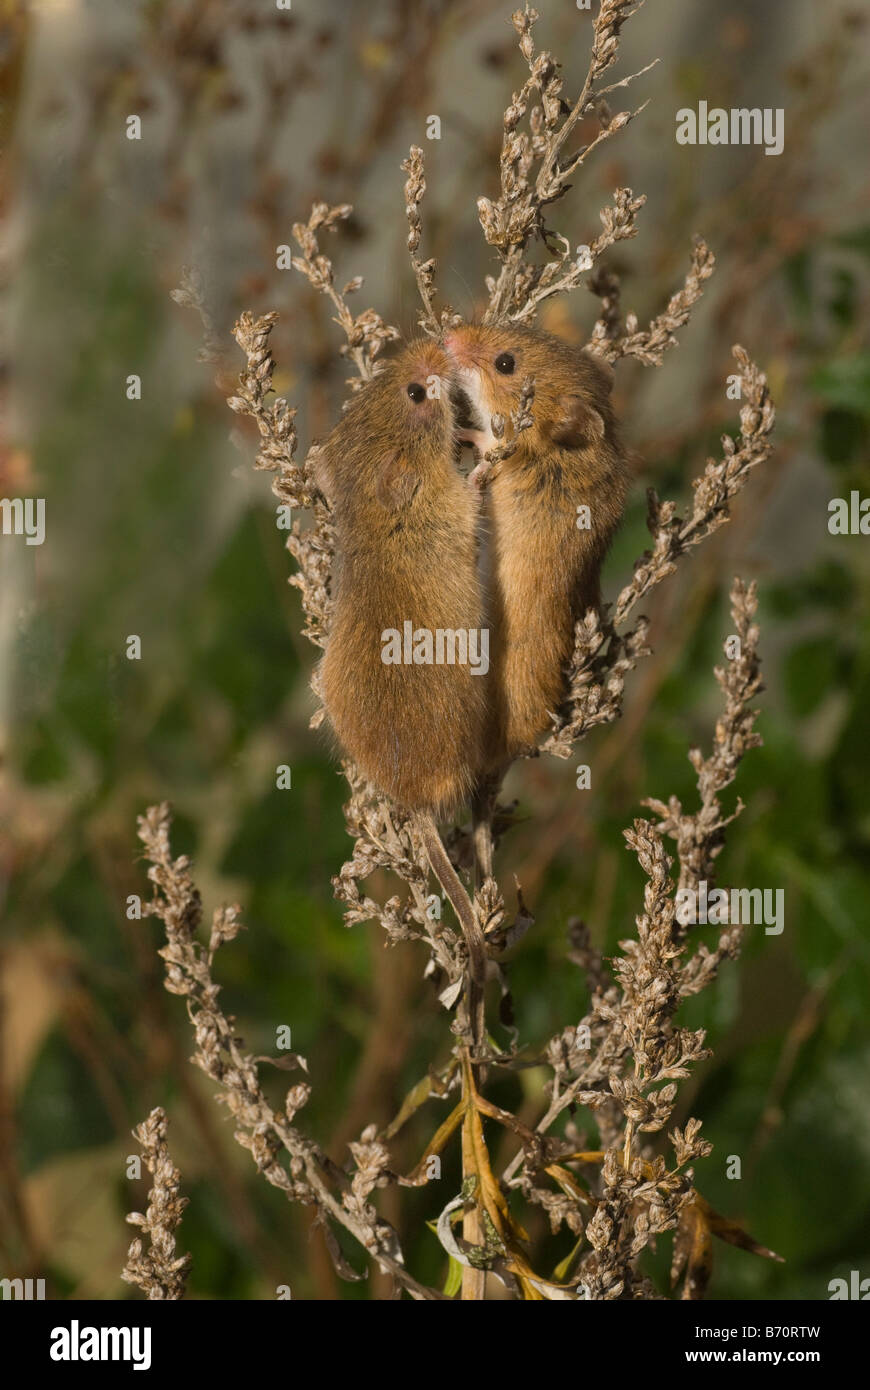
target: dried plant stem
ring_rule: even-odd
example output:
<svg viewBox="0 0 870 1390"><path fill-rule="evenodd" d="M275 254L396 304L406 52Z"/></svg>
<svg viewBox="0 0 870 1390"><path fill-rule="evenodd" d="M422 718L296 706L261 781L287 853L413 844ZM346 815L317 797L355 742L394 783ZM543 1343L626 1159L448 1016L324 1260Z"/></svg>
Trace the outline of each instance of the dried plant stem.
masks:
<svg viewBox="0 0 870 1390"><path fill-rule="evenodd" d="M347 343L340 351L352 359L362 381L370 380L375 370L374 361L386 342L398 340L398 330L387 324L371 309L355 317L347 304L347 296L358 291L363 283L362 277L356 276L348 282L340 293L335 287L331 261L319 251L318 232L322 229L332 230L352 213L352 205L346 204L330 208L326 203L315 203L307 223L296 223L293 227L293 236L303 254L292 258L292 266L307 278L314 288L328 297L337 311L336 321L345 332Z"/></svg>
<svg viewBox="0 0 870 1390"><path fill-rule="evenodd" d="M701 877L713 877L713 863L724 842L724 828L743 809L739 800L734 814L724 817L717 796L733 780L742 757L762 740L752 727L757 713L749 704L761 690L755 587L735 577L731 592L732 617L740 643L740 653L715 675L725 695L725 711L715 724L713 753L705 760L696 749L689 754L698 777L699 809L690 815L674 796L666 803L651 799L646 802L661 819L657 828L638 820L627 838L644 853L643 865L657 876L659 887L667 890L667 861L661 841L666 834L676 840L681 864L680 887L696 886ZM588 1029L592 1039L601 1038L602 1047L591 1056L575 1054L579 1075L565 1086L559 1085L568 1074L564 1035L552 1041L549 1055L557 1069L550 1105L535 1129L542 1136L569 1105L601 1106L606 1091L623 1095L622 1088L614 1092L614 1075L630 1049L634 1055L633 1076L623 1094L635 1102L626 1111L621 1157L622 1168L629 1171L638 1121L649 1130L651 1116L636 1104L645 1084L642 1058L650 1046L633 1033L637 1025L627 1021L618 1050L614 1050L614 1034L607 1022L615 997L599 960L594 960L584 939L582 948L600 982L591 1010L575 1031ZM697 992L712 981L724 959L738 956L742 930L733 924L724 931L714 952L702 943L688 961L681 963L688 935L662 897L651 900L661 921L661 956L646 966L661 987L666 969L676 991L669 998L663 993L655 1009L675 1010L679 1000ZM680 1043L683 1054L677 1068L683 1068L691 1055L700 1056L700 1035L683 1034ZM504 1180L512 1184L525 1159L522 1150L505 1169ZM635 942L623 942L622 947L635 955ZM656 1081L664 1079L664 1069L657 1070Z"/></svg>
<svg viewBox="0 0 870 1390"><path fill-rule="evenodd" d="M405 1269L397 1234L367 1200L371 1191L385 1182L386 1151L371 1142L366 1131L361 1142L350 1147L358 1156L357 1172L351 1179L291 1124L295 1115L309 1099L310 1085L302 1081L287 1092L284 1114L273 1110L259 1084L256 1059L242 1049L232 1018L225 1015L218 1004L219 989L210 972L218 948L235 937L241 927L238 907L223 907L215 910L207 948L196 938L202 917L201 900L191 878L188 857L172 858L169 837L171 819L168 804L151 807L139 821L139 834L150 862L149 876L156 893L142 911L163 920L168 943L159 951L166 963L166 989L186 997L197 1044L193 1062L221 1087L220 1098L235 1118L235 1139L251 1152L258 1169L268 1182L302 1204L311 1204L343 1226L415 1299L434 1299L441 1295L421 1284ZM342 1259L334 1238L324 1224L331 1255L344 1277L359 1278ZM282 1149L289 1158L289 1171L277 1159ZM304 1058L297 1063L307 1070Z"/></svg>
<svg viewBox="0 0 870 1390"><path fill-rule="evenodd" d="M505 824L495 782L477 789L470 832L456 828L444 843L431 816L409 816L378 793L349 761L343 765L351 793L344 812L354 851L332 882L349 926L376 919L390 942L417 941L427 950L440 1004L453 1013L451 1056L418 1084L380 1137L371 1125L350 1146L354 1167L345 1173L291 1123L309 1095L306 1081L288 1091L285 1114L273 1114L260 1088L255 1065L219 1008L210 970L215 948L238 931L237 908L216 912L208 951L194 939L201 912L186 860L170 859L167 808L152 808L140 826L158 893L149 908L167 924L167 988L186 995L197 1038L197 1062L221 1087L243 1143L268 1181L317 1210L336 1266L344 1277L358 1277L341 1258L328 1221L339 1223L415 1298L439 1298L406 1271L397 1236L369 1200L376 1187L424 1185L431 1160L459 1138L463 1190L444 1204L436 1226L441 1245L462 1267L462 1300L483 1300L489 1271L517 1298L571 1300L657 1297L637 1265L644 1248L662 1232L675 1231L675 1269L687 1268L684 1296L699 1297L706 1281L691 1248L714 1234L769 1255L709 1209L695 1189L691 1163L710 1152L695 1118L670 1133L668 1157L654 1152L646 1136L663 1131L673 1111L678 1083L707 1052L703 1035L674 1022L680 1002L710 982L723 960L738 954L739 930L729 925L713 952L692 943L675 916L675 885L664 840L675 839L681 886L711 872L729 820L717 799L755 737L748 702L759 688L753 590L736 582L731 597L743 654L717 676L727 699L709 760L692 750L702 807L688 816L677 801L647 802L659 821L637 819L625 835L646 876L642 910L608 971L581 924L574 929L572 958L585 969L592 999L585 1018L549 1041L542 1055L513 1041L502 1053L487 1032L484 1009L487 971L507 989L499 958L532 924L520 895L514 921L492 876L493 838ZM530 75L505 112L498 198L477 203L483 233L502 263L492 279L484 322L532 322L543 301L586 282L602 303L588 348L611 362L625 356L658 366L699 298L713 267L712 253L698 239L684 284L643 331L632 314L621 318L619 281L598 263L606 248L634 236L643 196L618 188L591 247L575 247L545 223L544 210L559 200L590 153L633 119L630 111L611 115L605 97L641 73L600 88L599 79L616 61L620 29L637 7L635 0L599 0L587 73L575 102L563 103L558 64L532 42L537 14L528 4L512 16ZM586 613L576 624L567 698L541 748L563 759L593 726L619 718L626 675L648 651L646 618L628 623L640 601L698 544L729 520L729 503L769 452L774 413L764 377L742 348L735 347L742 389L739 439L723 438L721 459L708 461L686 518L650 491L648 522L653 541L612 608ZM329 632L334 531L330 509L314 483L314 450L297 465L294 413L281 398L270 402L273 365L268 341L276 316L243 314L235 331L248 362L230 407L255 419L261 440L256 465L276 472L272 490L284 503L309 510L314 524L289 535L310 638L322 646ZM398 334L371 309L354 318L345 301L362 283L357 276L339 293L317 237L349 215L350 207L315 204L307 223L293 226L301 254L292 263L333 305L358 374L354 390L376 373L376 354ZM419 258L425 185L422 151L414 146L404 164L408 246L423 308L420 325L435 337L452 315L434 310L434 262ZM542 1064L553 1072L548 1106L535 1131L481 1094L487 1072ZM567 1227L573 1250L550 1276L533 1270L506 1198L511 1190L546 1213L554 1234ZM461 1096L406 1179L391 1172L386 1144L426 1101L458 1090ZM598 1132L598 1149L582 1149L570 1127L562 1138L552 1128L569 1106L589 1109ZM506 1128L521 1146L499 1181L493 1173L483 1122ZM363 886L377 869L391 874L403 890L380 903ZM430 872L453 907L460 930L431 911ZM531 421L535 383L526 380L514 422L514 436ZM598 131L572 153L569 142L586 118L598 119ZM476 867L473 897L459 875L472 856ZM494 447L487 466L496 469L512 445ZM550 257L540 264L527 257L533 242ZM462 1217L461 1242L451 1227Z"/></svg>
<svg viewBox="0 0 870 1390"><path fill-rule="evenodd" d="M176 1254L176 1232L188 1200L180 1196L181 1174L170 1158L167 1141L167 1116L158 1106L133 1133L142 1147L145 1163L153 1178L145 1214L135 1212L128 1215L127 1221L140 1227L149 1240L149 1250L145 1252L142 1240L135 1239L129 1248L127 1264L121 1274L122 1280L139 1286L150 1300L180 1300L183 1296L192 1256Z"/></svg>
<svg viewBox="0 0 870 1390"><path fill-rule="evenodd" d="M473 1041L477 1052L483 1047L485 1026L484 1017L486 971L486 946L475 909L450 860L433 819L428 813L419 813L412 818L423 840L430 866L454 909L463 931L468 952L467 995L469 1016L471 1021Z"/></svg>
<svg viewBox="0 0 870 1390"><path fill-rule="evenodd" d="M479 1185L476 1174L475 1149L471 1112L468 1108L463 1119L461 1134L461 1152L463 1191L466 1198L466 1207L463 1217L463 1238L469 1245L482 1249L486 1243L478 1189ZM461 1301L481 1301L485 1298L486 1270L469 1264L462 1267ZM463 1099L467 1102L467 1097L464 1092Z"/></svg>
<svg viewBox="0 0 870 1390"><path fill-rule="evenodd" d="M602 0L593 23L593 39L588 69L579 96L565 113L559 65L549 53L536 51L532 31L539 15L527 4L511 16L521 51L529 66L529 76L506 110L500 166L500 197L494 202L480 197L477 207L485 237L503 260L498 278L489 280L490 299L483 322L520 321L532 317L542 299L577 286L598 255L616 240L634 235L634 216L644 200L632 201L631 190L618 190L616 208L601 215L606 229L587 262L564 238L548 229L542 210L565 195L570 180L594 149L625 127L637 112L624 111L611 116L604 93L628 84L639 72L605 89L595 90L598 79L616 60L621 26L639 6L634 0ZM599 123L599 133L577 152L563 159L563 151L582 118L595 113ZM539 237L551 251L555 242L562 244L556 260L545 266L528 265L525 257L531 238ZM536 92L541 103L531 107L528 134L518 129Z"/></svg>
<svg viewBox="0 0 870 1390"><path fill-rule="evenodd" d="M692 309L702 296L705 283L713 273L716 264L713 253L701 237L695 236L690 267L682 286L670 299L664 311L652 320L647 329L639 331L636 316L630 313L622 323L619 313L619 279L614 273L600 268L589 282L589 289L602 300L602 313L594 327L586 349L612 363L624 357L633 357L647 365L658 366L662 364L665 351L677 343L676 332L687 323Z"/></svg>
<svg viewBox="0 0 870 1390"><path fill-rule="evenodd" d="M625 677L649 651L646 642L648 623L642 616L624 636L619 631L642 598L674 571L680 559L730 520L729 503L744 486L751 471L769 457L775 414L764 375L738 344L732 350L738 364L744 403L740 412L740 434L737 440L723 435L721 460L709 459L704 474L693 481L693 512L685 519L677 514L675 502L660 502L653 488L648 491L648 524L655 546L635 562L633 578L621 591L612 612L606 605L599 614L591 610L575 626L575 651L569 673L569 694L566 705L554 721L554 731L542 744L543 750L563 759L571 756L573 744L597 724L612 722L621 714Z"/></svg>
<svg viewBox="0 0 870 1390"><path fill-rule="evenodd" d="M441 330L433 305L433 280L436 263L433 258L422 262L418 254L422 230L419 206L426 191L423 152L419 146L412 146L408 157L402 164L402 169L408 176L404 188L407 220L409 224L408 249L423 307L423 313L418 321L421 328L430 336L437 337Z"/></svg>

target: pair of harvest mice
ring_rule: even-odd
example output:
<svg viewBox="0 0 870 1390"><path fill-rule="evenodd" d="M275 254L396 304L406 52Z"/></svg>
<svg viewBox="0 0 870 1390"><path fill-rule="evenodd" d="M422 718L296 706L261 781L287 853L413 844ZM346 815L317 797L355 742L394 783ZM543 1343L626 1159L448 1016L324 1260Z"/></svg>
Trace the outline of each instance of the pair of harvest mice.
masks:
<svg viewBox="0 0 870 1390"><path fill-rule="evenodd" d="M320 674L324 702L337 738L370 781L409 811L444 817L470 798L482 779L496 774L543 732L562 701L577 617L599 602L600 565L623 511L630 473L610 404L610 373L586 353L544 332L523 327L463 325L446 332L442 345L427 339L412 342L356 394L319 453L317 482L333 508L336 536L332 627ZM514 450L493 469L484 493L456 467L457 442L472 442L481 455L495 443L490 421L496 413L509 420L526 377L534 379L533 423L513 440ZM468 659L467 640L480 659Z"/></svg>

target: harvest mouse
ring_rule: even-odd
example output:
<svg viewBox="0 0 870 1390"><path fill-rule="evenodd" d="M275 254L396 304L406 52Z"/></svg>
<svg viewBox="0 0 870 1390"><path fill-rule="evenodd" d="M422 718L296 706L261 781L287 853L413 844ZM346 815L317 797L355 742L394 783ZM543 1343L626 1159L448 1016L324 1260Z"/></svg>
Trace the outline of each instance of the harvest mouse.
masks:
<svg viewBox="0 0 870 1390"><path fill-rule="evenodd" d="M610 404L611 373L581 350L543 331L508 324L501 326L460 325L445 336L445 346L456 368L455 379L468 403L475 428L461 432L483 454L496 443L490 421L497 412L507 420L519 403L521 382L528 376L535 380L531 427L518 433L514 452L497 464L488 480L486 489L490 552L487 583L492 635L493 686L486 761L493 771L535 742L564 698L567 665L573 649L575 621L600 602L600 569L610 541L622 515L630 474Z"/></svg>
<svg viewBox="0 0 870 1390"><path fill-rule="evenodd" d="M485 711L488 656L476 562L477 503L454 463L454 417L448 389L450 362L438 345L422 338L411 343L353 397L342 418L324 442L317 465L318 483L333 508L337 539L331 632L320 672L324 702L337 737L370 781L408 810L427 809L437 816L450 812L467 796L476 776Z"/></svg>
<svg viewBox="0 0 870 1390"><path fill-rule="evenodd" d="M324 702L336 735L370 781L410 812L432 867L461 924L469 952L473 1008L479 1018L486 965L483 931L466 891L447 854L435 822L468 796L478 777L485 724L489 661L489 633L484 624L477 560L478 502L454 464L455 420L448 388L450 361L434 342L414 340L356 395L318 453L317 482L332 507L336 531L332 627L320 671Z"/></svg>

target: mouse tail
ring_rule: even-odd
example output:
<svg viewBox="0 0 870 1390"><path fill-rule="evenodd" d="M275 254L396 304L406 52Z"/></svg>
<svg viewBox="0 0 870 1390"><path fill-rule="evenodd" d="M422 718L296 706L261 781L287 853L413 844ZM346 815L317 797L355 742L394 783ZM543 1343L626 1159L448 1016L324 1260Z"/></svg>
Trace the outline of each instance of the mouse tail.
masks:
<svg viewBox="0 0 870 1390"><path fill-rule="evenodd" d="M480 888L485 881L493 876L493 845L492 822L495 800L495 790L490 779L477 783L471 799L472 825L472 841L475 869L475 885Z"/></svg>

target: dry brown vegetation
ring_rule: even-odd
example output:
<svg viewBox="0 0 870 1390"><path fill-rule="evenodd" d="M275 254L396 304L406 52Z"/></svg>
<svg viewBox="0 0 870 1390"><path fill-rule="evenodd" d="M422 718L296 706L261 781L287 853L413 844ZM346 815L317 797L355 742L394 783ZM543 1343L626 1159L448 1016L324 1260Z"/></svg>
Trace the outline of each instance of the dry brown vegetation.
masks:
<svg viewBox="0 0 870 1390"><path fill-rule="evenodd" d="M364 1126L343 1168L297 1126L311 1089L306 1079L293 1086L277 1112L263 1094L257 1066L221 1009L212 970L217 950L239 931L239 908L216 909L207 946L198 936L202 911L188 860L171 855L169 807L153 807L139 823L155 894L147 910L166 925L166 988L185 997L198 1044L194 1061L212 1078L261 1174L291 1199L314 1207L340 1275L356 1278L331 1229L341 1225L412 1298L437 1299L445 1294L420 1283L406 1265L396 1231L377 1209L377 1190L432 1184L431 1218L454 1271L446 1290L476 1300L502 1286L501 1296L568 1300L657 1297L639 1262L646 1247L665 1231L675 1231L673 1275L687 1298L701 1297L710 1274L710 1235L770 1255L706 1203L695 1185L695 1164L710 1152L697 1118L670 1130L665 1148L650 1139L670 1123L679 1084L708 1053L704 1032L679 1025L680 1001L706 987L740 948L741 928L730 924L711 951L675 918L675 890L711 881L730 820L719 799L757 738L752 703L760 690L755 587L736 579L730 597L737 652L715 673L725 699L707 758L692 748L699 804L687 812L676 798L648 800L654 818L636 820L624 836L648 880L641 909L612 963L601 959L581 921L571 924L571 958L586 974L591 1003L586 1015L543 1042L522 1041L509 1028L507 1046L475 1023L468 945L462 932L431 912L429 862L413 822L344 764L351 794L345 813L354 851L333 881L349 926L377 921L391 946L421 943L444 1014L444 1047L388 1127ZM546 299L588 284L601 304L587 347L614 364L627 357L659 367L713 271L713 256L704 242L696 239L685 282L645 330L621 308L619 279L601 258L615 244L635 236L644 198L619 187L601 214L602 231L589 247L574 247L548 220L593 151L626 127L636 112L611 110L610 99L634 78L601 85L618 56L620 31L635 9L633 0L603 0L594 23L589 67L576 98L566 100L559 63L534 45L535 10L518 10L512 20L530 73L505 110L498 197L477 202L483 234L500 259L500 272L488 279L487 322L530 322ZM565 759L592 727L619 719L626 677L649 652L647 623L636 607L693 549L729 520L729 503L768 455L774 415L764 376L741 346L733 348L742 388L739 435L723 437L721 458L708 460L685 515L650 489L648 519L652 543L613 605L578 617L569 695L540 751ZM329 630L329 582L333 537L329 506L313 484L312 453L299 463L294 409L272 394L274 364L269 339L278 315L243 313L235 336L248 361L229 406L256 422L261 440L256 466L273 472L275 497L306 517L295 521L289 542L310 640L322 647ZM355 314L349 303L362 284L358 276L339 288L321 240L353 211L320 203L292 231L299 250L292 263L332 304L360 385L374 374L381 349L399 334L372 309ZM473 912L486 945L490 994L509 995L503 957L535 926L517 885L515 907L505 897L510 865L503 855L501 882L488 878L473 893ZM420 326L433 336L458 318L450 307L436 308L435 260L421 258L425 180L422 151L415 145L404 165L409 251L421 298ZM551 1073L546 1111L532 1124L486 1099L488 1078L543 1064ZM422 1105L452 1103L410 1174L394 1171L389 1142ZM573 1248L555 1270L533 1267L518 1209L522 1203L541 1207L553 1232L569 1232ZM459 1139L464 1183L448 1200L439 1182L441 1154ZM510 1134L516 1152L500 1174L492 1167L492 1127ZM458 826L448 840L457 872L468 862L468 828ZM399 889L382 902L364 887L377 870L387 871ZM511 810L493 800L489 825L497 842L510 830ZM591 1142L579 1111L598 1136Z"/></svg>

